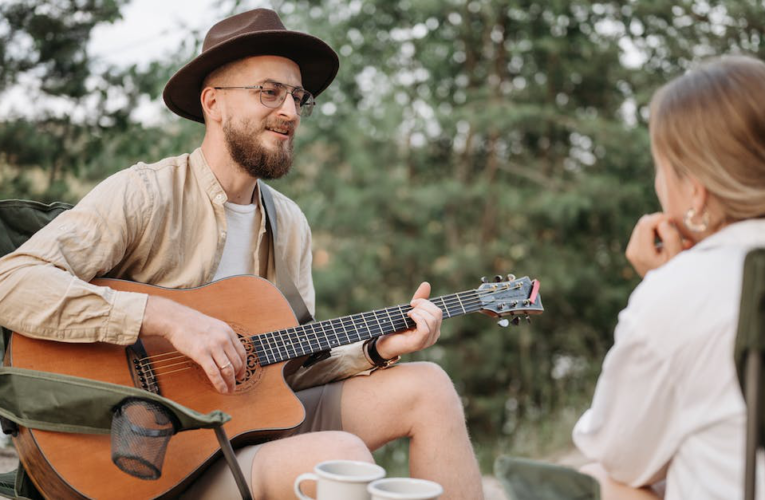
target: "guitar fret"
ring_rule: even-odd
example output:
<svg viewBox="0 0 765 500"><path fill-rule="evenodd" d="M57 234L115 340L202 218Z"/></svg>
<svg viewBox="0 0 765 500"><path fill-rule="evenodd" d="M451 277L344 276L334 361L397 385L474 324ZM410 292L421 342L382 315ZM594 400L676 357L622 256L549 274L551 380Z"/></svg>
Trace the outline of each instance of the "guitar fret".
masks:
<svg viewBox="0 0 765 500"><path fill-rule="evenodd" d="M386 313L392 329L391 332L396 331L396 327L394 322L390 314L390 312L389 308L384 309L384 310Z"/></svg>
<svg viewBox="0 0 765 500"><path fill-rule="evenodd" d="M305 327L301 325L302 326L295 327L294 332L295 330L295 336L294 341L300 349L301 353L299 354L304 355L310 352L310 344L307 350L304 344L306 341L304 333L305 333Z"/></svg>
<svg viewBox="0 0 765 500"><path fill-rule="evenodd" d="M355 333L354 332L353 328L350 334L347 327L346 328L346 323L344 318L341 318L340 321L344 333L348 342L348 343L352 343L351 338L351 333Z"/></svg>
<svg viewBox="0 0 765 500"><path fill-rule="evenodd" d="M366 331L367 332L368 332L371 336L372 332L367 323L366 319L362 313L361 315L359 315L364 323L364 324Z"/></svg>
<svg viewBox="0 0 765 500"><path fill-rule="evenodd" d="M441 305L442 310L446 313L447 317L448 318L452 317L447 306L446 305L444 298L445 297L441 297L440 299L441 301L442 307Z"/></svg>
<svg viewBox="0 0 765 500"><path fill-rule="evenodd" d="M309 325L311 328L312 333L315 341L315 345L314 347L315 351L321 351L321 343L316 333L316 324L314 323L310 323Z"/></svg>
<svg viewBox="0 0 765 500"><path fill-rule="evenodd" d="M461 307L464 314L468 313L467 312L462 301L459 296L459 294L457 294L456 297L459 302L460 306Z"/></svg>
<svg viewBox="0 0 765 500"><path fill-rule="evenodd" d="M399 312L403 319L405 325L406 323L407 325L407 319L408 319L404 312L402 308L404 306L399 306L398 308Z"/></svg>
<svg viewBox="0 0 765 500"><path fill-rule="evenodd" d="M374 311L371 313L376 322L379 329L379 335L375 335L378 336L380 336L384 334L385 333L381 323L380 322L378 317L377 316L376 311Z"/></svg>
<svg viewBox="0 0 765 500"><path fill-rule="evenodd" d="M266 333L268 334L261 335L260 338L265 338L265 339L267 343L267 347L268 351L265 350L266 356L267 361L272 361L268 359L269 355L268 350L270 352L274 362L276 361L276 357L274 354L274 349L271 344L270 337L271 337L271 333Z"/></svg>
<svg viewBox="0 0 765 500"><path fill-rule="evenodd" d="M270 360L268 359L268 355L262 342L260 336L254 336L249 339L250 343L253 345L254 349L257 359L262 362L265 358L266 364L270 364Z"/></svg>
<svg viewBox="0 0 765 500"><path fill-rule="evenodd" d="M330 339L330 347L335 347L339 345L340 345L340 340L336 330L334 322L338 320L331 320L330 319L329 324L335 337L335 341L334 345ZM342 322L341 325L342 327Z"/></svg>
<svg viewBox="0 0 765 500"><path fill-rule="evenodd" d="M285 354L297 357L297 354L293 346L289 336L289 329L285 330L283 336L282 334L282 339L284 347Z"/></svg>

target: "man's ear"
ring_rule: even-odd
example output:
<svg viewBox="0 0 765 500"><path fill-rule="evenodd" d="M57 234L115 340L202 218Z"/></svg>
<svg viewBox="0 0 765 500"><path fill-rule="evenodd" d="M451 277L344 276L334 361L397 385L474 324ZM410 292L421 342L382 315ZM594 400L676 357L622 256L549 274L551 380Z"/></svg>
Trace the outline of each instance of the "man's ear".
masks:
<svg viewBox="0 0 765 500"><path fill-rule="evenodd" d="M217 99L218 95L218 91L212 87L207 86L203 89L200 96L200 100L203 110L204 115L206 120L210 120L218 122L222 121L221 102Z"/></svg>

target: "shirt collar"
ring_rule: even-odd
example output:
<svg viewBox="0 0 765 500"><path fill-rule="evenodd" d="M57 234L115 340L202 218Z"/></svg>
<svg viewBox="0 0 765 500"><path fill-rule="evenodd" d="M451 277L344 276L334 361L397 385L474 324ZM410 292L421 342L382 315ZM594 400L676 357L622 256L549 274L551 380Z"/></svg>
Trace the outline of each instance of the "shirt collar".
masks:
<svg viewBox="0 0 765 500"><path fill-rule="evenodd" d="M765 219L749 219L730 224L696 244L691 250L705 250L732 244L749 247L760 246L765 246Z"/></svg>
<svg viewBox="0 0 765 500"><path fill-rule="evenodd" d="M217 179L205 158L201 148L197 148L190 156L190 163L191 167L198 179L201 186L207 194L209 198L212 202L221 206L227 201L227 195Z"/></svg>

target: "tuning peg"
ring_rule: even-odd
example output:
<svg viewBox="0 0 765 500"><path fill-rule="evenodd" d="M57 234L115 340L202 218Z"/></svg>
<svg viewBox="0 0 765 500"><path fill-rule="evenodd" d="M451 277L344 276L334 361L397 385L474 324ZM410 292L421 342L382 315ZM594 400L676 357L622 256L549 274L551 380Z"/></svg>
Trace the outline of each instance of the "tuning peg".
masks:
<svg viewBox="0 0 765 500"><path fill-rule="evenodd" d="M513 325L518 326L520 322L520 317L517 316L513 318L512 323Z"/></svg>
<svg viewBox="0 0 765 500"><path fill-rule="evenodd" d="M507 280L510 281L514 281L516 278L517 277L513 274L508 274L507 276Z"/></svg>
<svg viewBox="0 0 765 500"><path fill-rule="evenodd" d="M483 276L482 278L481 276L481 283L488 283L489 281L487 277Z"/></svg>
<svg viewBox="0 0 765 500"><path fill-rule="evenodd" d="M497 275L494 277L494 281L497 282L502 282L504 278L503 277L502 275Z"/></svg>
<svg viewBox="0 0 765 500"><path fill-rule="evenodd" d="M505 318L504 318L500 320L499 320L497 324L501 327L503 327L504 328L509 326L509 320Z"/></svg>
<svg viewBox="0 0 765 500"><path fill-rule="evenodd" d="M528 324L532 323L531 322L531 319L529 315L527 315L529 314L525 315L525 319Z"/></svg>

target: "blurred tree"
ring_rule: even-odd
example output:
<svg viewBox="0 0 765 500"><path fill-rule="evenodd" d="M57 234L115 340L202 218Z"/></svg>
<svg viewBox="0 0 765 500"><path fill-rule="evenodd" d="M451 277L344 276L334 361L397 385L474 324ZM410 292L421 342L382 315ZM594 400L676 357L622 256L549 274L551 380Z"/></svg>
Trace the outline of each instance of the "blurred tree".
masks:
<svg viewBox="0 0 765 500"><path fill-rule="evenodd" d="M141 70L137 66L115 67L92 59L87 50L92 28L103 23L111 23L120 18L120 10L129 0L8 0L0 4L0 94L7 100L17 100L0 120L0 196L75 201L87 189L87 185L135 162L146 153L166 154L177 146L178 137L173 134L156 134L156 130L142 126L133 115L141 99L156 100L176 61L153 62ZM185 145L189 137L198 138L200 130L179 126ZM87 183L83 188L75 189L66 177ZM191 45L185 52L192 52L196 47Z"/></svg>
<svg viewBox="0 0 765 500"><path fill-rule="evenodd" d="M502 331L489 318L471 317L446 321L441 342L414 358L436 360L450 373L464 399L471 430L488 457L501 450L536 454L568 443L569 425L589 399L603 356L611 343L616 317L638 279L623 257L623 248L639 215L659 209L652 188L653 170L646 128L648 99L656 88L706 56L743 51L764 57L762 41L765 7L760 0L626 0L349 0L227 0L221 9L236 12L265 5L276 9L290 28L305 30L326 40L340 53L341 69L336 81L321 98L314 115L302 123L293 173L275 185L298 201L314 228L314 262L321 319L408 301L420 280L429 279L436 295L476 287L482 275L514 273L541 279L546 313L531 325ZM124 0L8 0L0 5L0 91L19 81L37 97L55 94L89 112L63 113L44 108L27 117L0 117L0 164L17 174L2 178L0 197L28 193L34 186L23 170L36 165L57 181L67 172L93 180L135 162L188 152L199 144L202 127L175 118L156 126L141 125L132 114L139 98L156 98L170 73L197 50L200 35L194 33L171 61L159 61L143 71L135 67L95 70L83 48L94 24L116 20ZM65 184L45 196L66 198Z"/></svg>
<svg viewBox="0 0 765 500"><path fill-rule="evenodd" d="M430 280L437 294L475 287L481 275L515 273L540 279L547 312L532 325L502 332L487 318L468 318L446 322L439 345L418 357L437 361L448 370L465 399L471 429L479 442L495 448L521 445L526 424L550 419L558 410L586 405L601 361L611 342L617 315L638 280L622 254L634 223L641 214L659 209L653 193L653 170L646 128L648 98L657 87L705 56L741 51L762 55L761 39L765 7L761 2L651 1L420 0L294 1L273 2L289 24L326 39L341 55L340 77L318 104L318 116L304 123L295 173L278 186L300 201L314 227L317 286L321 318L405 301L421 279ZM530 452L544 451L544 435Z"/></svg>

